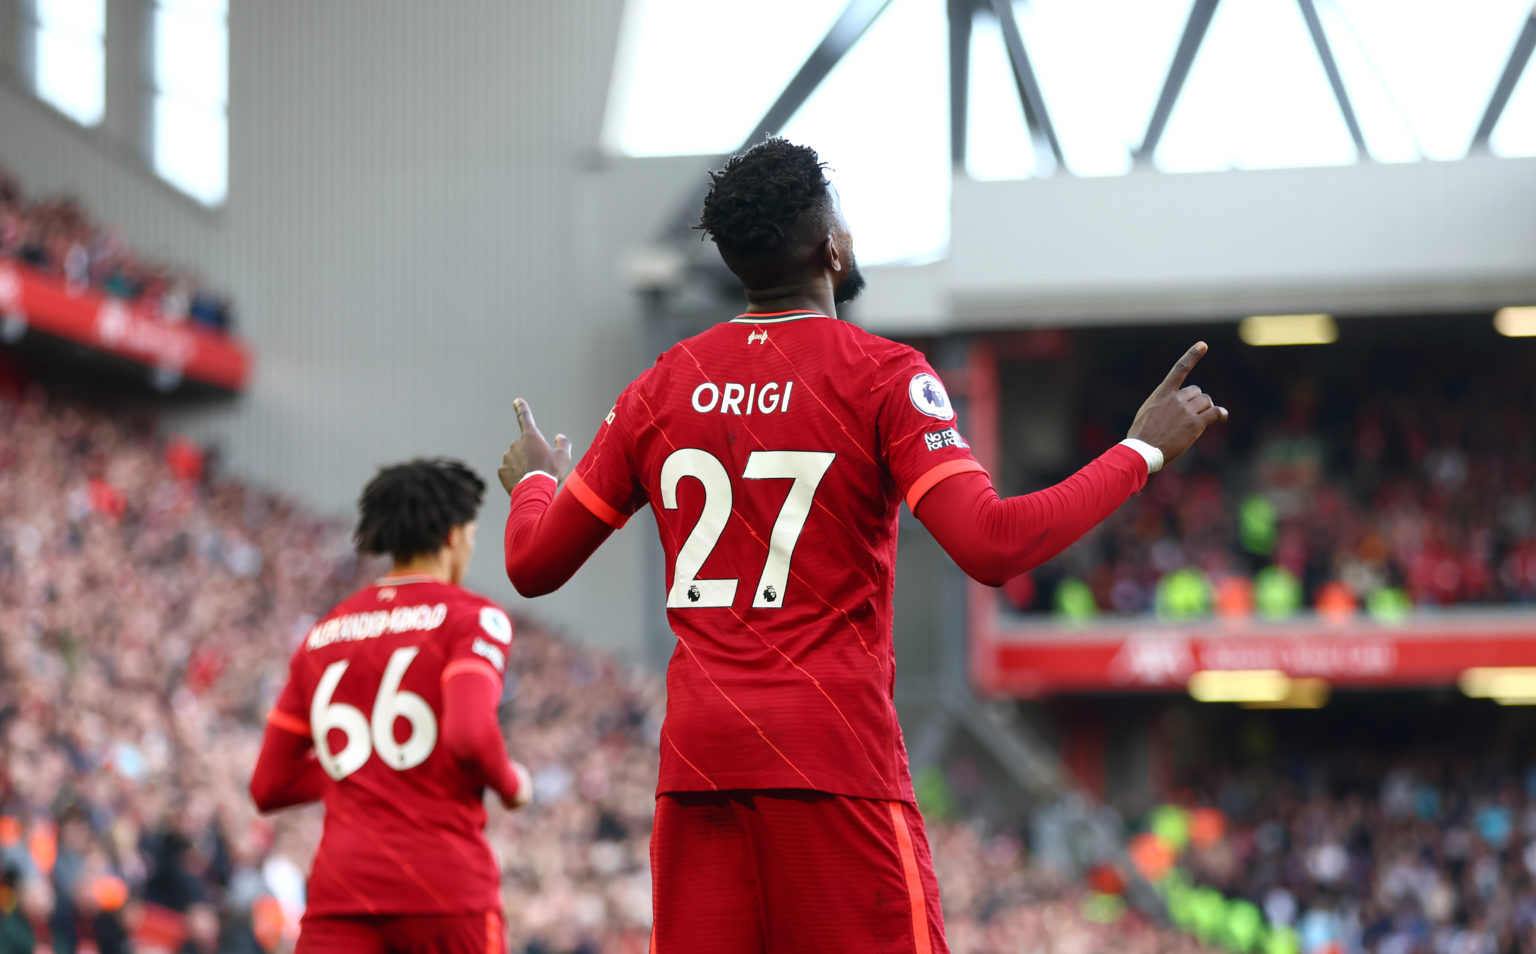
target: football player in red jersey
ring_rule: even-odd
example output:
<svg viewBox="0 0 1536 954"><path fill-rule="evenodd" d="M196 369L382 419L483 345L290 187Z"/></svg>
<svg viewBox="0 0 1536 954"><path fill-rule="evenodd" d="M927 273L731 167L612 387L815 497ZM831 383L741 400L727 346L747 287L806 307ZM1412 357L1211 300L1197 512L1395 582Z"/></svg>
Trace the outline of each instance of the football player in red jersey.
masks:
<svg viewBox="0 0 1536 954"><path fill-rule="evenodd" d="M459 586L475 547L475 521L485 483L456 460L417 460L381 469L362 493L356 543L363 553L391 555L393 571L342 602L311 628L291 660L289 678L270 717L250 790L263 813L320 800L325 804L324 832L314 862L297 951L349 954L501 954L505 949L498 866L485 836L484 790L492 789L507 809L524 806L532 795L528 771L507 756L496 715L513 628L502 609Z"/></svg>
<svg viewBox="0 0 1536 954"><path fill-rule="evenodd" d="M655 825L652 840L656 954L946 951L938 895L893 700L892 595L899 504L904 501L960 566L976 579L996 586L1060 552L1115 509L1226 412L1184 379L1206 347L1192 346L1142 406L1126 439L1062 483L1033 494L1001 500L960 433L944 386L920 353L837 320L835 309L863 286L839 203L813 150L774 138L732 159L714 177L700 223L746 291L747 311L675 346L624 390L561 492L556 488L571 466L568 440L544 441L524 400L515 402L522 434L508 451L498 476L513 497L505 541L508 577L528 597L560 587L604 539L646 503L654 510L666 559L668 616L678 642L670 664Z"/></svg>

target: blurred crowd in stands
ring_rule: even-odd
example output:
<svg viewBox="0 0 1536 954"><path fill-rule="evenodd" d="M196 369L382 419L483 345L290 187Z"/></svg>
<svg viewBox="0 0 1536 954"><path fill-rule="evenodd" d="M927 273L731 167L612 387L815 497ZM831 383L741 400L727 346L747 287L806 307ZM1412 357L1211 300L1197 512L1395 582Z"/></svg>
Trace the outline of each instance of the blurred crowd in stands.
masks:
<svg viewBox="0 0 1536 954"><path fill-rule="evenodd" d="M314 807L258 818L245 791L267 712L284 679L288 655L318 614L382 568L357 561L345 525L317 517L280 498L220 477L192 442L31 394L0 403L0 952L248 954L287 950L295 935L322 813ZM522 620L517 632L503 713L511 751L534 771L535 803L520 813L492 810L488 833L502 860L511 950L517 954L642 954L648 947L650 888L648 857L663 686L658 676L582 650ZM938 822L930 829L954 951L975 954L1195 951L1195 943L1134 913L1093 909L1078 886L1028 870L1023 842L957 822Z"/></svg>
<svg viewBox="0 0 1536 954"><path fill-rule="evenodd" d="M1191 933L1179 931L1127 905L1123 899L1124 881L1095 887L1063 873L1034 865L1023 838L1006 831L987 831L979 824L929 820L928 832L944 909L948 944L953 954L1201 954L1214 950Z"/></svg>
<svg viewBox="0 0 1536 954"><path fill-rule="evenodd" d="M27 202L17 176L0 165L0 258L11 258L65 281L74 290L92 289L160 315L167 322L188 322L213 331L226 332L232 329L231 306L227 299L203 287L189 271L136 255L116 228L95 222L77 199L66 196Z"/></svg>
<svg viewBox="0 0 1536 954"><path fill-rule="evenodd" d="M1006 587L1004 598L1020 609L1084 623L1103 613L1154 613L1165 619L1282 620L1307 611L1339 620L1365 613L1384 622L1398 620L1412 608L1536 603L1536 428L1536 381L1518 372L1490 375L1454 398L1438 387L1399 391L1375 387L1365 398L1322 407L1322 388L1295 386L1275 414L1244 423L1257 438L1241 455L1225 452L1221 433L1149 484L1141 496L1052 564ZM1095 429L1084 443L1103 447L1108 437Z"/></svg>
<svg viewBox="0 0 1536 954"><path fill-rule="evenodd" d="M1403 757L1384 756L1379 749L1317 751L1255 771L1227 775L1201 793L1191 814L1169 805L1153 811L1150 828L1182 854L1181 864L1193 886L1175 913L1190 929L1218 938L1246 920L1248 932L1262 919L1286 944L1268 949L1320 954L1529 954L1536 951L1536 769L1492 768L1463 748Z"/></svg>

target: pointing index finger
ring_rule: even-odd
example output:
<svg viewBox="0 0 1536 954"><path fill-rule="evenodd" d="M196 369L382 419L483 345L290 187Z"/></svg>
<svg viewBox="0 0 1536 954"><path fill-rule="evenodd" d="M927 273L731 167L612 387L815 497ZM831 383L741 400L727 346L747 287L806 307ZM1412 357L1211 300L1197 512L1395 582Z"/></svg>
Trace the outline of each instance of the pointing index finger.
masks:
<svg viewBox="0 0 1536 954"><path fill-rule="evenodd" d="M1208 349L1208 345L1202 341L1198 341L1179 358L1170 371L1160 387L1163 391L1173 391L1182 386L1189 373Z"/></svg>
<svg viewBox="0 0 1536 954"><path fill-rule="evenodd" d="M518 398L513 402L519 427L522 435L537 430L531 409L525 399Z"/></svg>

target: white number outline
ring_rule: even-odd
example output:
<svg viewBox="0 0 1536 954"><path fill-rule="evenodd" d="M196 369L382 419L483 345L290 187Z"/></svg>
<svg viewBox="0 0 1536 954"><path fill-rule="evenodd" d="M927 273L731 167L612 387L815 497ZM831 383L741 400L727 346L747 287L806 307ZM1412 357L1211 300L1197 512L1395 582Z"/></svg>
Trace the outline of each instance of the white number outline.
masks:
<svg viewBox="0 0 1536 954"><path fill-rule="evenodd" d="M678 553L674 567L674 579L667 598L668 609L729 607L734 601L740 578L700 580L697 575L717 545L731 514L734 497L731 482L723 464L713 455L698 448L682 448L670 454L662 466L660 486L664 509L678 510L677 489L684 476L698 480L706 493L700 516ZM769 550L754 593L754 609L781 609L790 571L790 562L812 507L815 492L837 455L832 452L794 451L752 451L743 474L744 479L790 479L794 481L778 514L769 541Z"/></svg>
<svg viewBox="0 0 1536 954"><path fill-rule="evenodd" d="M376 695L370 718L354 705L331 701L337 686L349 666L349 660L335 661L324 671L311 701L310 714L311 731L317 757L323 769L333 780L340 781L364 766L374 751L394 771L405 771L424 763L435 748L438 735L437 721L429 703L418 694L399 689L405 673L420 651L418 646L398 648L389 658ZM397 742L393 736L396 718L405 718L412 730L404 742ZM347 738L339 754L331 751L328 735L332 729L341 730Z"/></svg>

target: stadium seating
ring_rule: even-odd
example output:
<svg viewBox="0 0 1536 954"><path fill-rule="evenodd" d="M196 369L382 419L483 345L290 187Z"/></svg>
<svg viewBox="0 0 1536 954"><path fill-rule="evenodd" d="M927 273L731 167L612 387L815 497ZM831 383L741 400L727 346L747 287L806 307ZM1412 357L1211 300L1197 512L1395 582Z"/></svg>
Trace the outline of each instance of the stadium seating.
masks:
<svg viewBox="0 0 1536 954"><path fill-rule="evenodd" d="M1149 814L1147 839L1158 839L1173 851L1180 867L1161 874L1171 913L1189 931L1230 950L1330 952L1536 952L1536 773L1511 765L1489 766L1448 751L1389 759L1368 751L1319 752L1315 748L1304 757L1264 771L1230 774L1193 802L1195 811L1170 803ZM1207 819L1203 835L1193 822Z"/></svg>
<svg viewBox="0 0 1536 954"><path fill-rule="evenodd" d="M28 203L15 176L0 165L0 257L14 259L44 273L62 277L73 288L93 288L121 300L141 306L171 322L187 322L215 332L228 332L233 324L230 302L200 284L187 270L149 260L135 253L116 229L93 221L88 211L70 196Z"/></svg>
<svg viewBox="0 0 1536 954"><path fill-rule="evenodd" d="M1413 609L1536 603L1536 545L1532 539L1536 437L1514 409L1536 407L1536 396L1517 368L1491 369L1487 380L1453 399L1437 388L1396 392L1384 384L1364 402L1343 402L1324 419L1297 398L1266 413L1258 396L1241 391L1226 398L1236 407L1255 407L1245 428L1257 437L1251 447L1202 447L1155 482L1138 499L1026 584L1013 584L1003 596L1016 608L1084 622L1102 614L1153 614L1170 621L1248 616L1279 621L1310 611L1338 621L1363 614L1390 621Z"/></svg>

